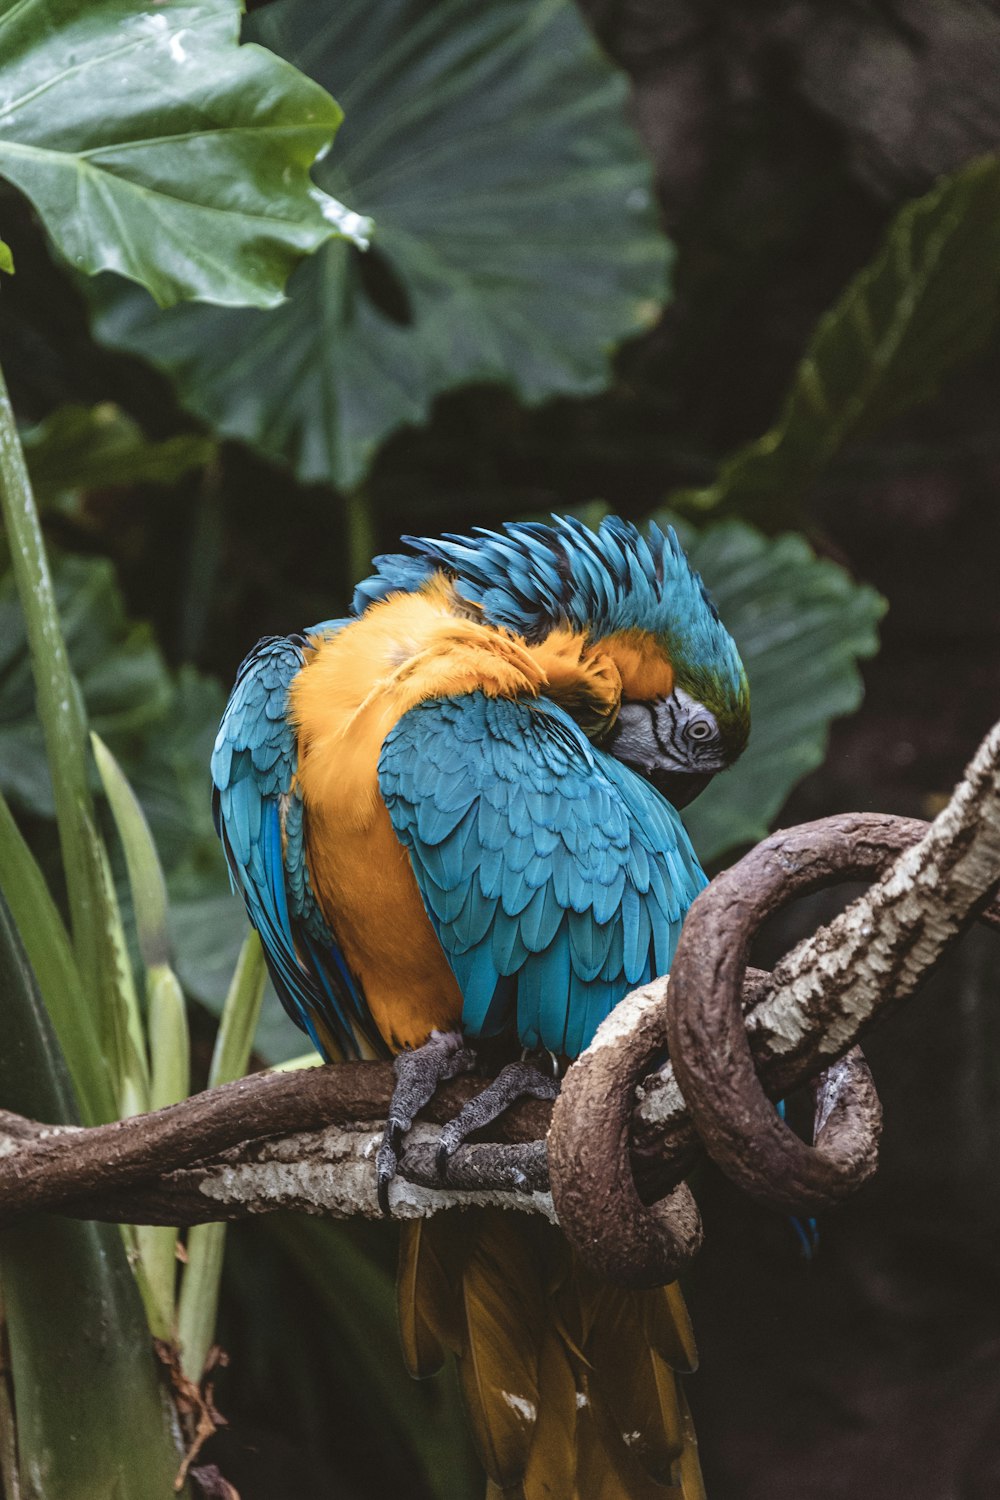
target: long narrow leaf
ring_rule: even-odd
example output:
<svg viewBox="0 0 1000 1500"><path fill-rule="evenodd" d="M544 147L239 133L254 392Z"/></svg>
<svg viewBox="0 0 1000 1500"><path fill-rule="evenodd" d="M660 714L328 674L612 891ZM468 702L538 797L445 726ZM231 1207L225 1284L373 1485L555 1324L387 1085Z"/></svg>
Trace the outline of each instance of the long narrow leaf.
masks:
<svg viewBox="0 0 1000 1500"><path fill-rule="evenodd" d="M102 784L110 805L125 856L139 945L146 971L146 1025L149 1066L146 1105L154 1110L180 1101L189 1091L189 1040L183 991L169 963L166 884L152 836L140 805L118 763L98 735L91 734L91 741ZM134 1245L138 1258L135 1268L152 1332L161 1339L173 1338L175 1309L177 1230L169 1226L135 1226ZM141 1052L144 1040L131 995L127 999L126 1035Z"/></svg>
<svg viewBox="0 0 1000 1500"><path fill-rule="evenodd" d="M8 902L38 982L45 1005L71 1075L81 1117L86 1125L107 1122L118 1116L111 1074L102 1052L92 1012L86 1003L81 978L66 929L39 866L18 828L5 800L0 794L0 889Z"/></svg>
<svg viewBox="0 0 1000 1500"><path fill-rule="evenodd" d="M52 777L70 911L73 941L87 997L84 1003L97 1004L108 975L103 935L106 929L101 879L85 824L91 809L86 770L86 732L80 697L70 666L57 612L50 572L22 449L3 376L0 370L0 505L10 547L11 563L27 629L40 718Z"/></svg>
<svg viewBox="0 0 1000 1500"><path fill-rule="evenodd" d="M167 963L169 956L166 885L155 846L143 811L123 772L111 752L96 733L91 733L90 739L104 791L108 799L125 856L141 955L147 970Z"/></svg>
<svg viewBox="0 0 1000 1500"><path fill-rule="evenodd" d="M105 948L107 977L103 998L105 1024L104 1045L115 1060L120 1115L124 1117L146 1111L149 1106L149 1072L145 1034L124 928L107 852L94 823L86 817L84 827L99 882L101 933Z"/></svg>
<svg viewBox="0 0 1000 1500"><path fill-rule="evenodd" d="M215 1329L226 1229L225 1223L193 1226L187 1238L187 1257L178 1308L178 1340L184 1372L195 1381L200 1378ZM245 938L223 1010L209 1077L210 1087L235 1080L246 1073L262 1003L266 974L261 943L253 930Z"/></svg>
<svg viewBox="0 0 1000 1500"><path fill-rule="evenodd" d="M185 1000L179 983L171 967L164 963L146 970L147 1024L150 1058L149 1109L160 1109L187 1097L190 1087L190 1051ZM178 1230L172 1226L137 1226L137 1241L146 1280L148 1313L152 1308L150 1327L159 1337L170 1339L174 1334L174 1311L176 1290Z"/></svg>
<svg viewBox="0 0 1000 1500"><path fill-rule="evenodd" d="M40 1217L0 1235L0 1268L13 1374L22 1493L26 1500L169 1500L178 1464L170 1408L159 1379L142 1309L120 1236L114 1226ZM5 1040L0 1052L0 1105L51 1123L76 1123L68 1074L7 904L0 895L0 989L5 1001Z"/></svg>

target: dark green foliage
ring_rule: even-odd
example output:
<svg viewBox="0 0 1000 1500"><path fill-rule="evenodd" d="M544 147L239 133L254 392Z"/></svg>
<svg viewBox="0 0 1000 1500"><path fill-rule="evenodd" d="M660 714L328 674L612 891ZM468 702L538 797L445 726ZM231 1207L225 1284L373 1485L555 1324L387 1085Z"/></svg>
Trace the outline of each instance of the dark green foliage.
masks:
<svg viewBox="0 0 1000 1500"><path fill-rule="evenodd" d="M68 263L89 273L113 269L148 287L162 306L188 296L269 308L279 302L291 266L345 226L342 206L324 203L310 186L309 167L332 139L342 114L328 94L261 50L237 49L241 9L236 0L187 0L163 12L107 0L0 0L4 61L4 116L0 123L0 172L31 200Z"/></svg>
<svg viewBox="0 0 1000 1500"><path fill-rule="evenodd" d="M124 1500L143 1500L169 1494L179 1461L166 1420L166 1395L160 1383L139 1296L118 1227L63 1219L38 1219L4 1232L0 1244L0 1282L11 1353L24 1500L103 1500L112 1493ZM0 1096L5 1107L46 1122L73 1124L79 1119L67 1072L6 902L0 894L0 992L3 996L5 1037L0 1053Z"/></svg>
<svg viewBox="0 0 1000 1500"><path fill-rule="evenodd" d="M951 369L985 344L994 330L1000 302L1000 157L988 156L974 162L901 210L876 257L854 279L820 321L801 361L775 427L728 458L711 486L674 492L669 504L691 514L722 511L771 525L797 523L807 491L846 444L868 436L932 394Z"/></svg>
<svg viewBox="0 0 1000 1500"><path fill-rule="evenodd" d="M174 377L184 403L215 428L292 464L301 478L354 487L368 470L379 445L397 426L426 421L435 395L471 381L502 381L530 404L560 393L590 394L607 385L609 354L621 340L655 322L665 295L669 246L657 229L649 167L624 116L625 81L600 55L571 0L495 0L471 9L463 0L384 0L377 7L351 0L325 12L308 0L279 0L254 20L254 34L337 93L347 116L335 147L316 173L319 182L375 219L371 253L362 257L342 243L331 243L304 265L289 287L289 303L273 317L188 307L161 316L147 296L123 286L97 289L97 332L108 343L143 354Z"/></svg>

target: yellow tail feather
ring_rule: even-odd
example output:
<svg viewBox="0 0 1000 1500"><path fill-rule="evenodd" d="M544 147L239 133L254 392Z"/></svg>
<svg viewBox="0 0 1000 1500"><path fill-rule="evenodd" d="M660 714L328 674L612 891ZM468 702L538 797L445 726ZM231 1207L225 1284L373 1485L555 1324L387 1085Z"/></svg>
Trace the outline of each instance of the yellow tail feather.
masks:
<svg viewBox="0 0 1000 1500"><path fill-rule="evenodd" d="M677 1376L696 1367L696 1353L686 1310L677 1286L633 1294L603 1283L584 1268L556 1229L540 1219L496 1210L470 1209L404 1225L399 1278L400 1322L406 1361L412 1374L423 1375L440 1368L446 1350L455 1355L472 1430L490 1481L490 1500L705 1500L692 1422Z"/></svg>

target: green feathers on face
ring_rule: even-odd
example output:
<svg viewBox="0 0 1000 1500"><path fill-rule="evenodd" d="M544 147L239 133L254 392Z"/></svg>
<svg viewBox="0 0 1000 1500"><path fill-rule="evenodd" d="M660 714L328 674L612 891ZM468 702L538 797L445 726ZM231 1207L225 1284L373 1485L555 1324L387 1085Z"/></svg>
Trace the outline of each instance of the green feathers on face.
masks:
<svg viewBox="0 0 1000 1500"><path fill-rule="evenodd" d="M680 654L670 657L675 670L677 686L711 711L717 722L727 765L732 765L744 751L748 742L751 725L749 684L734 645L729 637L734 663L728 663L724 674L708 665L693 665Z"/></svg>

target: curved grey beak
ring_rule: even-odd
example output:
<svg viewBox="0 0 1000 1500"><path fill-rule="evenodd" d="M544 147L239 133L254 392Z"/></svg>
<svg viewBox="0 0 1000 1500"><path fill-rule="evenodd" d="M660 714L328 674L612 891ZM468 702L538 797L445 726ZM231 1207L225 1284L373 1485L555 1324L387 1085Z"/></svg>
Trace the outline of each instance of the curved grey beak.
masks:
<svg viewBox="0 0 1000 1500"><path fill-rule="evenodd" d="M701 772L661 771L657 770L652 773L649 778L658 791L678 810L685 807L701 793L713 778L714 772Z"/></svg>

